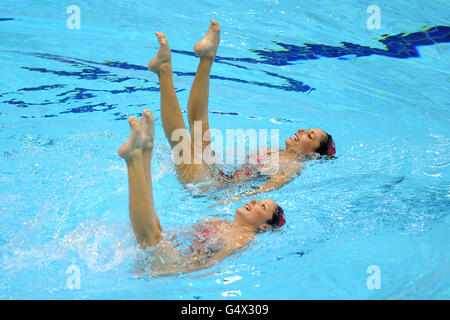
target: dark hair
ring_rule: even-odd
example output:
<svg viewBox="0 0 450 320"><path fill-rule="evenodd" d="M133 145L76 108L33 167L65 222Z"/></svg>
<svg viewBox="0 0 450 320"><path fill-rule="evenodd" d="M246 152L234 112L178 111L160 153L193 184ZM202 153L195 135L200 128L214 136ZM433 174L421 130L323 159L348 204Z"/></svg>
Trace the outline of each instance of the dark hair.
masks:
<svg viewBox="0 0 450 320"><path fill-rule="evenodd" d="M277 205L274 213L272 217L272 218L267 221L267 224L273 227L277 227L279 225L283 215L284 215L284 213L283 209L279 206Z"/></svg>
<svg viewBox="0 0 450 320"><path fill-rule="evenodd" d="M323 156L326 155L327 155L330 145L333 140L331 135L327 133L327 136L323 139L322 140L319 146L316 151L318 153Z"/></svg>

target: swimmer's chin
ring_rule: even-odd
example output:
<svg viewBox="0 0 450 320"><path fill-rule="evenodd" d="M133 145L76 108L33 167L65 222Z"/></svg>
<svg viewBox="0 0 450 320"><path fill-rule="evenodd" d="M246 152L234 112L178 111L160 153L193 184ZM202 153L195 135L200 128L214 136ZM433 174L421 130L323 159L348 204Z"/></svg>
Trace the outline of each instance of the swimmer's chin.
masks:
<svg viewBox="0 0 450 320"><path fill-rule="evenodd" d="M291 138L289 138L285 140L285 148L287 149L290 143L289 144L289 139Z"/></svg>
<svg viewBox="0 0 450 320"><path fill-rule="evenodd" d="M236 209L236 216L241 215L243 216L244 215L248 214L249 211L245 208L245 205Z"/></svg>
<svg viewBox="0 0 450 320"><path fill-rule="evenodd" d="M245 221L247 220L248 216L247 217L248 212L244 207L240 207L236 209L235 218L234 216L234 221L239 224L241 224Z"/></svg>
<svg viewBox="0 0 450 320"><path fill-rule="evenodd" d="M293 145L293 141L292 138L289 138L285 140L285 148L288 152L289 151L291 150Z"/></svg>

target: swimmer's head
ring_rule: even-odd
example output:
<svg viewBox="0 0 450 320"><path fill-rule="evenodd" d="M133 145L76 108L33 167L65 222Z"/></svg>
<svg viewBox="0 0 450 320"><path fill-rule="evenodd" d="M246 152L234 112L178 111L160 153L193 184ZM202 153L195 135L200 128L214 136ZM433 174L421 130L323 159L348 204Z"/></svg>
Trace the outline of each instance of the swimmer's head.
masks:
<svg viewBox="0 0 450 320"><path fill-rule="evenodd" d="M321 156L327 156L332 157L335 153L335 147L334 142L331 135L320 129L316 128L307 130L303 129L300 129L291 137L286 140L285 141L286 150L305 156L316 158L320 155Z"/></svg>
<svg viewBox="0 0 450 320"><path fill-rule="evenodd" d="M285 223L285 218L284 213L280 206L273 201L269 199L265 199L257 201L253 199L249 202L245 204L241 207L236 209L236 213L235 222L252 228L257 231L265 231L273 228L282 227Z"/></svg>

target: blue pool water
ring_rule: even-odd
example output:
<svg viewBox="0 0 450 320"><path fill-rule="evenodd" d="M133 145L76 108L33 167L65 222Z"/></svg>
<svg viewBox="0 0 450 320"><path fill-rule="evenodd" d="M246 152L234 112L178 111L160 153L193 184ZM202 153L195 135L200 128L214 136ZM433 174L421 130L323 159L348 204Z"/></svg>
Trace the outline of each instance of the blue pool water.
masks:
<svg viewBox="0 0 450 320"><path fill-rule="evenodd" d="M101 1L3 1L0 8L0 299L446 299L450 298L449 177L449 77L449 1L379 1L381 29L367 28L369 1L211 1L193 2ZM175 86L184 112L197 63L191 47L203 36L212 17L222 25L221 43L211 77L210 126L223 130L230 128L278 129L282 141L300 128L320 127L334 136L338 157L335 161L310 162L298 179L266 196L281 204L287 215L287 225L281 231L262 234L250 245L211 268L187 274L147 279L135 278L136 262L143 253L136 247L129 222L127 171L116 150L128 137L127 117L140 114L144 107L151 109L156 119L156 146L153 163L156 208L165 230L181 230L207 217L233 218L234 208L244 202L207 208L215 202L212 196L198 197L193 189L186 189L177 181L159 118L159 91L156 77L146 69L147 61L157 53L157 43L152 31L164 31L171 45ZM74 3L81 9L81 29L68 29L66 8ZM367 273L369 266L378 266L380 289L369 289L367 282L375 274ZM76 287L70 280L79 275Z"/></svg>

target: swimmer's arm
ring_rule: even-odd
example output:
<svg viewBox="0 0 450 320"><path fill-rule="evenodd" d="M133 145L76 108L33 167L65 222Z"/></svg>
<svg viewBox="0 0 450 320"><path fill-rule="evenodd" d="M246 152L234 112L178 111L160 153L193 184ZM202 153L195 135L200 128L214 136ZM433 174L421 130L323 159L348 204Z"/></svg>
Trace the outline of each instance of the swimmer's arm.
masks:
<svg viewBox="0 0 450 320"><path fill-rule="evenodd" d="M262 193L279 189L294 179L296 175L300 173L301 169L298 165L294 165L283 169L281 173L279 169L279 171L268 179L265 183L258 188L250 191L244 194L233 197L233 200L238 200L245 197Z"/></svg>
<svg viewBox="0 0 450 320"><path fill-rule="evenodd" d="M210 208L216 205L226 204L229 203L233 203L243 198L254 195L260 194L262 193L279 189L294 179L296 175L300 174L301 170L300 166L293 166L289 168L285 168L282 173L279 171L270 177L268 181L267 181L257 189L254 189L246 193L231 197L233 198L229 199L222 200L213 205L209 206Z"/></svg>

